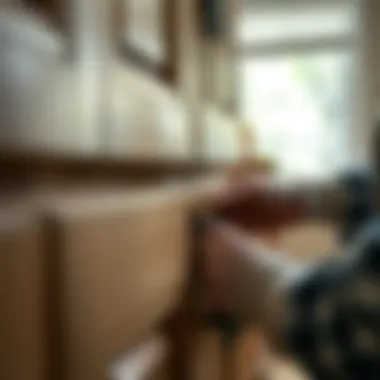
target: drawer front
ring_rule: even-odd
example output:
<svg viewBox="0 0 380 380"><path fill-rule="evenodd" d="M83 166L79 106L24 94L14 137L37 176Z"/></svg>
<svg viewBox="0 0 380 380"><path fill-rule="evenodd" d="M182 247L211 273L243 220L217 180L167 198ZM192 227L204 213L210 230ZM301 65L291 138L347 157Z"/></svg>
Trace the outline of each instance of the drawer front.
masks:
<svg viewBox="0 0 380 380"><path fill-rule="evenodd" d="M142 334L164 318L173 310L180 298L186 282L187 260L187 232L186 213L181 203L162 192L159 196L146 194L115 201L100 198L95 202L87 200L73 204L69 202L54 209L49 218L50 232L57 261L56 265L60 288L57 297L62 317L61 325L62 329L63 360L61 369L65 379L76 380L90 380L103 379L106 374L105 370L112 359L131 345Z"/></svg>

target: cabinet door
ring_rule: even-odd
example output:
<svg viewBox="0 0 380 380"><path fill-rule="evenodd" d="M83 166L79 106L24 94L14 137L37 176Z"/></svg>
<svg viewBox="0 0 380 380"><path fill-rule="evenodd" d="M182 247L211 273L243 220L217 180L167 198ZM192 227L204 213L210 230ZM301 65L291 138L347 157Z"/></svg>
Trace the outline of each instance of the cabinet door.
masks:
<svg viewBox="0 0 380 380"><path fill-rule="evenodd" d="M172 195L158 189L153 191L128 192L117 195L79 197L54 203L49 209L50 240L56 260L56 275L58 284L57 307L61 312L62 369L65 380L106 380L107 368L115 359L133 345L148 331L163 320L172 312L181 296L186 279L187 261L186 215L182 206Z"/></svg>

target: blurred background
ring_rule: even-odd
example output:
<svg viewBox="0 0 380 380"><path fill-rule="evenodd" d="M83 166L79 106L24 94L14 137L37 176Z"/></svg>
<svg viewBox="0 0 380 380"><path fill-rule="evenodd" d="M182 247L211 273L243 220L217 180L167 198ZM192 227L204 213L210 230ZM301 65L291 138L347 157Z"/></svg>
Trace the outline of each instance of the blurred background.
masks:
<svg viewBox="0 0 380 380"><path fill-rule="evenodd" d="M184 254L192 249L192 239L186 233L194 209L178 208L179 195L191 204L199 204L213 175L222 173L233 179L264 173L289 180L330 178L349 167L366 165L370 162L371 134L377 117L380 92L380 2L376 0L1 0L0 11L0 254L4 253L0 267L1 302L4 310L0 319L0 378L7 380L60 380L147 379L144 368L167 359L165 344L155 336L144 345L140 337L162 330L163 323L177 329L169 340L183 348L177 350L177 377L159 373L148 379L220 379L222 374L211 370L222 357L225 379L252 379L251 357L260 357L249 337L230 355L221 352L219 336L199 335L188 308L179 312L179 322L173 323L173 311L181 304L181 286L190 265ZM336 248L335 230L330 226L303 225L278 234L276 245L306 262L318 258ZM122 374L106 375L105 368L131 346L137 356L127 357ZM185 342L191 341L192 350L184 350ZM164 268L157 278L153 275L158 267ZM285 376L282 368L277 378Z"/></svg>

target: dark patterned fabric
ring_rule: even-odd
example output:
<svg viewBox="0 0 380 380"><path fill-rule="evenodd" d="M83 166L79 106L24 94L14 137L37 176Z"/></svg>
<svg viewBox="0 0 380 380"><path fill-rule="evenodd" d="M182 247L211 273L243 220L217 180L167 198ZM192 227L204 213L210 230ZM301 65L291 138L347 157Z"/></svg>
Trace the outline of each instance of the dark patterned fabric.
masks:
<svg viewBox="0 0 380 380"><path fill-rule="evenodd" d="M350 246L347 252L339 257L339 261L326 263L304 274L292 288L292 303L286 332L289 346L295 357L316 380L339 380L380 379L380 219L374 219L368 225L357 237Z"/></svg>
<svg viewBox="0 0 380 380"><path fill-rule="evenodd" d="M369 172L365 171L352 171L345 174L340 178L340 182L343 184L350 194L351 201L347 208L345 211L344 219L342 222L342 227L341 236L343 241L346 242L350 240L363 226L371 217L373 209L372 206L372 195L374 183L373 178Z"/></svg>

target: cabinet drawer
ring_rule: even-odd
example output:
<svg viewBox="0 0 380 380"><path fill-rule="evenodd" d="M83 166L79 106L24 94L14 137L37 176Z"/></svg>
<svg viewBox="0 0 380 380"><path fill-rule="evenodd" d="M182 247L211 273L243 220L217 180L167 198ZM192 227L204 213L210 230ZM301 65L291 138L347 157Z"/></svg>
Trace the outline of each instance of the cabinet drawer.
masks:
<svg viewBox="0 0 380 380"><path fill-rule="evenodd" d="M164 190L145 191L138 193L127 193L115 196L100 196L57 202L48 208L47 226L53 253L56 261L55 265L58 285L57 304L61 316L62 364L60 371L65 373L65 380L92 380L103 379L110 361L124 351L138 338L171 312L178 302L185 284L187 265L187 233L186 212L180 201Z"/></svg>

